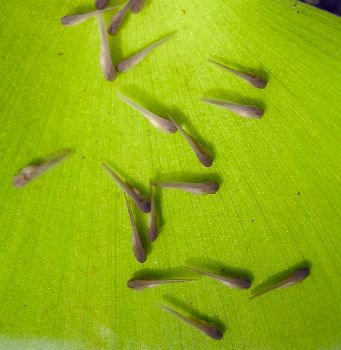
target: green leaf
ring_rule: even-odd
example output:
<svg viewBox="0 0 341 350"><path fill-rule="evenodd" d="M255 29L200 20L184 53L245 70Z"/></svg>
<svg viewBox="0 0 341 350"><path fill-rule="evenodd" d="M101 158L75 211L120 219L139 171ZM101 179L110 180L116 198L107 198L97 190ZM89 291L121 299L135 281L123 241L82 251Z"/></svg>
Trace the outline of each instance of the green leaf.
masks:
<svg viewBox="0 0 341 350"><path fill-rule="evenodd" d="M339 18L294 1L275 0L231 1L166 0L150 1L140 14L130 15L119 34L109 40L115 63L168 34L177 30L175 37L157 49L135 69L119 76L114 83L104 81L99 66L99 35L96 20L92 19L76 27L65 28L58 23L61 16L93 9L92 1L2 1L0 24L0 113L1 118L0 147L1 191L0 234L0 348L5 349L230 349L335 349L341 344L340 279L340 174L341 26ZM217 194L204 197L167 189L161 193L163 229L143 267L135 261L131 252L131 231L122 193L99 165L106 160L146 193L150 178L157 180L220 178L222 188ZM249 300L250 292L230 290L215 281L203 278L194 283L170 285L135 293L126 287L127 280L141 268L153 270L179 268L190 260L213 266L219 261L224 266L252 271L255 287L268 278L306 260L312 264L312 275L300 285ZM216 154L212 169L203 168L180 135L161 134L138 114L115 96L119 90L158 113L169 112ZM214 342L162 311L157 304L168 302L172 297L209 317L217 318L227 326L222 342ZM12 177L34 158L45 157L64 148L75 148L75 153L62 164L21 189L12 187ZM200 99L203 95L214 98L225 98L244 103L255 102L265 105L266 111L262 120L245 120L227 111L203 104ZM269 82L265 90L256 90L236 77L207 63L207 58L216 58L228 64L268 74Z"/></svg>

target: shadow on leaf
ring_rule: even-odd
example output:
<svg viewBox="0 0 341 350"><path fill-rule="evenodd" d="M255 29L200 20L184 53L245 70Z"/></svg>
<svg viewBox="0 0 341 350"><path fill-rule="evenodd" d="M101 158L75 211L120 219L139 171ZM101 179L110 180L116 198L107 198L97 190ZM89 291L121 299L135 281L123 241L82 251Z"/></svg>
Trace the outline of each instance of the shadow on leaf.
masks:
<svg viewBox="0 0 341 350"><path fill-rule="evenodd" d="M195 258L190 258L186 261L189 267L194 267L210 272L224 276L233 276L237 277L244 278L252 282L254 281L254 275L250 270L246 269L233 267L219 261L205 257L193 257Z"/></svg>
<svg viewBox="0 0 341 350"><path fill-rule="evenodd" d="M211 316L209 316L197 310L190 305L173 296L166 294L168 295L164 295L164 299L178 308L184 311L189 315L194 318L208 322L208 323L216 325L222 332L225 332L227 329L226 325L220 319L217 315Z"/></svg>
<svg viewBox="0 0 341 350"><path fill-rule="evenodd" d="M211 89L213 90L206 91L203 95L203 97L208 98L217 99L239 104L248 105L259 107L263 109L265 112L266 106L266 105L264 101L260 99L256 98L252 98L243 96L237 93L220 89ZM220 106L211 106L216 107L221 109L225 109L225 108ZM208 104L206 102L202 101L202 103ZM228 108L226 108L226 110L228 110Z"/></svg>
<svg viewBox="0 0 341 350"><path fill-rule="evenodd" d="M187 271L183 268L182 267L178 267L178 268L159 269L142 269L134 273L133 278L137 278L158 279L173 279L186 278L191 279L189 278L193 275Z"/></svg>

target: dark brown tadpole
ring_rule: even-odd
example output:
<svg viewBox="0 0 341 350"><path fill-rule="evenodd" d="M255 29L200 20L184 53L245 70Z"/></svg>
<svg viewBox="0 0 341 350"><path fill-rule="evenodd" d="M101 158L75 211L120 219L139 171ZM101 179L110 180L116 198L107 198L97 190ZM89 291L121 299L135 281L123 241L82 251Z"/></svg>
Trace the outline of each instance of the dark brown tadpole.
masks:
<svg viewBox="0 0 341 350"><path fill-rule="evenodd" d="M66 26L70 26L77 25L85 21L102 13L108 11L110 11L118 7L118 5L108 8L100 9L102 10L93 11L86 13L73 15L69 15L65 16L60 19L62 25Z"/></svg>
<svg viewBox="0 0 341 350"><path fill-rule="evenodd" d="M169 40L174 34L171 34L164 38L155 42L132 56L126 59L125 59L117 65L117 68L118 72L123 72L127 71L131 69L137 65L156 48L161 45L165 42Z"/></svg>
<svg viewBox="0 0 341 350"><path fill-rule="evenodd" d="M108 36L105 28L104 19L102 14L101 14L97 16L98 18L99 29L100 35L100 62L102 69L103 74L105 79L109 81L112 81L116 79L116 71L114 66L112 62L108 40Z"/></svg>
<svg viewBox="0 0 341 350"><path fill-rule="evenodd" d="M112 17L110 25L108 29L108 33L111 35L113 35L117 34L122 24L127 13L130 9L134 1L135 0L129 0L123 8Z"/></svg>
<svg viewBox="0 0 341 350"><path fill-rule="evenodd" d="M183 191L188 192L195 194L213 194L217 192L219 188L219 184L215 182L209 181L205 181L207 182L190 183L186 182L154 182L154 185L161 188L179 189Z"/></svg>
<svg viewBox="0 0 341 350"><path fill-rule="evenodd" d="M209 62L230 72L241 78L253 86L260 89L264 89L267 85L267 81L257 76L243 72L239 71L221 63L211 59L208 59Z"/></svg>
<svg viewBox="0 0 341 350"><path fill-rule="evenodd" d="M203 97L202 101L212 105L227 109L237 114L242 117L247 118L254 118L259 119L263 116L264 112L262 108L255 106L238 104L233 102L222 100L213 99Z"/></svg>
<svg viewBox="0 0 341 350"><path fill-rule="evenodd" d="M214 340L220 340L223 338L223 334L221 330L215 325L201 319L199 319L192 317L186 316L166 306L161 304L161 308L175 317L193 327L197 329L209 337Z"/></svg>
<svg viewBox="0 0 341 350"><path fill-rule="evenodd" d="M54 155L46 159L45 161L38 164L31 164L22 169L18 175L14 176L13 181L13 186L19 188L24 186L30 182L37 177L43 174L57 165L67 158L71 153L70 149L57 155Z"/></svg>
<svg viewBox="0 0 341 350"><path fill-rule="evenodd" d="M259 291L249 298L251 299L262 295L273 290L283 288L289 287L301 282L308 277L310 273L310 269L306 267L304 268L300 268L294 271L292 274L276 283Z"/></svg>
<svg viewBox="0 0 341 350"><path fill-rule="evenodd" d="M132 279L127 282L127 286L132 289L137 290L139 291L147 288L151 288L162 285L167 284L177 283L190 282L195 280L189 279L159 279L139 278L135 278L133 279Z"/></svg>
<svg viewBox="0 0 341 350"><path fill-rule="evenodd" d="M154 194L153 186L151 180L150 181L150 200L151 206L150 219L148 231L148 237L150 241L155 241L158 235L158 215L156 210Z"/></svg>
<svg viewBox="0 0 341 350"><path fill-rule="evenodd" d="M118 91L117 95L122 101L136 110L144 117L155 127L161 131L168 133L174 133L178 130L177 129L173 123L169 120L160 116L157 115L143 107L131 99L119 92Z"/></svg>
<svg viewBox="0 0 341 350"><path fill-rule="evenodd" d="M209 155L208 151L204 149L204 147L199 143L180 126L169 114L168 116L169 118L173 123L192 149L200 162L206 167L210 167L211 166L213 162L213 158Z"/></svg>
<svg viewBox="0 0 341 350"><path fill-rule="evenodd" d="M133 252L135 257L138 262L143 263L146 261L147 255L141 237L139 233L129 204L126 194L125 195L125 199L129 216L130 221L132 229L132 242Z"/></svg>
<svg viewBox="0 0 341 350"><path fill-rule="evenodd" d="M221 275L213 273L199 269L191 267L185 267L188 269L199 274L204 275L218 281L222 283L230 288L237 289L249 289L251 286L251 282L247 279L241 277L235 276L229 276Z"/></svg>
<svg viewBox="0 0 341 350"><path fill-rule="evenodd" d="M136 13L140 12L143 8L145 4L145 0L133 0L133 3L130 10L131 10L132 13Z"/></svg>
<svg viewBox="0 0 341 350"><path fill-rule="evenodd" d="M109 2L109 0L96 0L95 3L95 7L99 10L106 8Z"/></svg>
<svg viewBox="0 0 341 350"><path fill-rule="evenodd" d="M135 204L141 211L145 213L149 213L151 209L151 207L150 202L143 197L139 192L139 191L121 179L107 164L103 163L102 165L103 169L107 171L109 175L113 178L116 183L132 200Z"/></svg>

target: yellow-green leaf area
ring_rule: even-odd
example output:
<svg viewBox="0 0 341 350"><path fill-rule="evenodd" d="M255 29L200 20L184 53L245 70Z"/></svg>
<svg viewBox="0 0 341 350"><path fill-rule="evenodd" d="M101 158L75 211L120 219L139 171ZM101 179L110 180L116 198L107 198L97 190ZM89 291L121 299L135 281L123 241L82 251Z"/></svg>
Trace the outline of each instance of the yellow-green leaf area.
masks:
<svg viewBox="0 0 341 350"><path fill-rule="evenodd" d="M110 39L111 52L115 63L174 31L176 36L158 48L133 70L123 74L113 83L104 80L99 65L99 31L95 18L69 29L60 25L60 16L93 9L93 0L2 1L0 23L0 248L0 349L338 349L341 343L340 250L340 176L341 26L339 18L302 4L287 0L260 0L248 1L150 0L140 14L130 14L118 35ZM131 251L131 229L122 193L101 167L103 160L113 165L117 171L147 194L150 179L219 179L222 188L216 195L197 196L173 190L158 192L162 206L162 230L143 266L135 261ZM250 300L251 292L231 290L212 280L203 278L192 283L163 286L137 293L127 288L126 283L139 269L160 270L178 268L194 260L209 264L216 262L228 267L252 271L254 287L274 275L305 261L311 263L311 276L301 284ZM162 134L115 96L119 90L157 113L169 112L215 154L214 164L210 169L203 168L181 136ZM215 342L162 311L159 306L173 298L226 325L223 341ZM12 177L33 159L44 157L66 148L75 149L73 156L20 190L12 186ZM266 110L262 120L248 120L201 102L202 96L263 105ZM256 73L266 73L269 81L265 90L257 90L238 78L208 63L207 58L214 58L238 68L247 68Z"/></svg>

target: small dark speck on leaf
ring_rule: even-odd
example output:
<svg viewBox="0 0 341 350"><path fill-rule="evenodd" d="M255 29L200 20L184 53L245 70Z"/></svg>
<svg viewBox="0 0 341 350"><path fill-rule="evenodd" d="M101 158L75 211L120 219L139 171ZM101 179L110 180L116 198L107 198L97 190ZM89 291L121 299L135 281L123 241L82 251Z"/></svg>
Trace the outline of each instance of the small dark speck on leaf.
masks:
<svg viewBox="0 0 341 350"><path fill-rule="evenodd" d="M297 195L300 195L302 193L298 192Z"/></svg>
<svg viewBox="0 0 341 350"><path fill-rule="evenodd" d="M254 222L254 219L252 219L252 222Z"/></svg>
<svg viewBox="0 0 341 350"><path fill-rule="evenodd" d="M82 158L83 159L85 159L84 155Z"/></svg>
<svg viewBox="0 0 341 350"><path fill-rule="evenodd" d="M26 307L26 304L22 305L25 307Z"/></svg>
<svg viewBox="0 0 341 350"><path fill-rule="evenodd" d="M186 14L186 10L184 9L182 9L183 14Z"/></svg>
<svg viewBox="0 0 341 350"><path fill-rule="evenodd" d="M63 56L65 54L62 52L58 52L57 55L59 56Z"/></svg>

